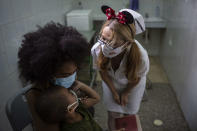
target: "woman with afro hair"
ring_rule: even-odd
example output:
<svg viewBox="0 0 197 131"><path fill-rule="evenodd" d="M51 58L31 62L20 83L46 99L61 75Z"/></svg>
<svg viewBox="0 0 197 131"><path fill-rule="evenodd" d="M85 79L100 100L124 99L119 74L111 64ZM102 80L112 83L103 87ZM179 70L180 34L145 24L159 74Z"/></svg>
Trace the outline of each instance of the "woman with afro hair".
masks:
<svg viewBox="0 0 197 131"><path fill-rule="evenodd" d="M83 60L88 54L88 44L86 40L78 31L71 27L67 27L60 24L55 23L51 22L42 27L39 26L37 30L26 34L25 35L18 53L19 62L18 60L18 66L20 74L20 77L24 84L32 84L32 88L27 94L27 99L33 118L33 126L36 131L58 131L58 124L48 124L44 122L40 119L35 111L35 106L36 97L38 97L40 93L44 93L44 90L50 87L63 86L61 87L69 88L77 82L75 79L76 77L76 71L80 64Z"/></svg>

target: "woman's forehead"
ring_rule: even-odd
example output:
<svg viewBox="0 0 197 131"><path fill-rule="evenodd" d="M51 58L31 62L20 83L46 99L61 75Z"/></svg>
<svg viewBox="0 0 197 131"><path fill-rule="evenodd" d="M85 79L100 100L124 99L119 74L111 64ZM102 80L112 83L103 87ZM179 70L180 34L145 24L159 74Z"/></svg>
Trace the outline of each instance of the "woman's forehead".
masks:
<svg viewBox="0 0 197 131"><path fill-rule="evenodd" d="M58 73L74 73L72 72L76 71L77 67L74 62L66 62L59 68Z"/></svg>

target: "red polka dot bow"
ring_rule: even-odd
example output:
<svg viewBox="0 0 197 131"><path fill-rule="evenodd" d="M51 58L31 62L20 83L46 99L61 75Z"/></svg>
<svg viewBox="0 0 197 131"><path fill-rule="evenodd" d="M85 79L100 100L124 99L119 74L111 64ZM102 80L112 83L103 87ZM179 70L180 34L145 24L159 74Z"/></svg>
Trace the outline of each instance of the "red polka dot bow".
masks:
<svg viewBox="0 0 197 131"><path fill-rule="evenodd" d="M118 13L118 15L116 15L114 10L111 8L107 8L105 12L106 15L108 20L113 19L117 19L119 23L124 24L126 24L127 20L126 19L126 15L121 12Z"/></svg>

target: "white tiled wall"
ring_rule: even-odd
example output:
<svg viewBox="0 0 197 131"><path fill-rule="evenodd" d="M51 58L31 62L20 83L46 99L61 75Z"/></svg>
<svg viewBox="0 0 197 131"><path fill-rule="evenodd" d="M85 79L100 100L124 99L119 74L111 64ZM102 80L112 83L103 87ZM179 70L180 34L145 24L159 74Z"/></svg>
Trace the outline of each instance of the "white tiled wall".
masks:
<svg viewBox="0 0 197 131"><path fill-rule="evenodd" d="M96 14L101 14L101 10L100 9L101 5L108 5L114 9L117 10L123 8L121 7L125 7L125 6L128 2L128 0L76 0L79 2L80 1L82 3L82 7L85 9L92 9L93 13Z"/></svg>
<svg viewBox="0 0 197 131"><path fill-rule="evenodd" d="M64 13L70 10L76 6L75 1L71 0L15 0L1 0L0 3L0 131L11 131L11 128L5 114L5 104L9 97L13 95L17 90L21 88L21 84L18 78L17 61L17 55L18 49L20 45L23 34L36 29L36 25L43 25L52 20L55 22L59 22L64 24Z"/></svg>
<svg viewBox="0 0 197 131"><path fill-rule="evenodd" d="M11 20L13 17L13 9L11 5L11 0L1 0L0 9L0 14L1 18L0 19L0 24L5 23L11 21Z"/></svg>
<svg viewBox="0 0 197 131"><path fill-rule="evenodd" d="M159 7L160 17L163 17L163 1L166 1L164 0L139 0L139 11L144 17L147 12L150 18L151 17L156 17L157 11L156 13L156 9L157 5Z"/></svg>
<svg viewBox="0 0 197 131"><path fill-rule="evenodd" d="M197 0L165 0L164 5L165 12L164 13L165 18L168 19L168 23L166 32L163 39L161 48L161 57L162 63L166 71L170 81L176 93L178 100L183 111L185 117L192 131L196 131L197 129L196 120L197 122L197 104L196 100L197 96L197 52L196 53L197 47L197 20L195 16L197 16Z"/></svg>
<svg viewBox="0 0 197 131"><path fill-rule="evenodd" d="M100 9L101 5L108 5L117 11L120 9L127 7L128 7L129 3L129 0L77 0L79 3L79 1L82 2L82 7L86 9L92 9L93 11L93 13L99 14L101 13ZM143 16L146 12L147 14L148 12L149 16L155 16L155 10L156 6L159 6L161 14L162 17L163 13L163 0L139 0L139 11Z"/></svg>

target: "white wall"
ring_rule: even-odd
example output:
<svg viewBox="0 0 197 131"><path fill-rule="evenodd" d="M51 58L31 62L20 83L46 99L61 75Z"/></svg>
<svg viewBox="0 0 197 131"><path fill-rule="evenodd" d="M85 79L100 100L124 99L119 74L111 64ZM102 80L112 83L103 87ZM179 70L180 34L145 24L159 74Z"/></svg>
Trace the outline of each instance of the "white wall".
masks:
<svg viewBox="0 0 197 131"><path fill-rule="evenodd" d="M52 20L55 22L59 22L64 24L64 16L63 14L76 6L75 1L71 0L1 0L0 3L0 131L11 131L11 128L7 119L5 115L5 104L8 98L14 94L20 87L21 89L21 84L18 78L17 65L17 56L18 48L21 43L22 35L37 28L36 25L43 25L48 22Z"/></svg>
<svg viewBox="0 0 197 131"><path fill-rule="evenodd" d="M97 14L101 14L101 10L100 9L101 5L108 5L117 11L120 9L124 8L129 6L129 1L131 0L77 0L77 1L82 3L82 7L85 9L92 9L93 11L93 13ZM163 14L163 0L139 0L139 8L140 8L139 12L143 15L146 13L148 13L150 17L153 16L155 16L155 9L157 5L158 7L159 5L161 17Z"/></svg>
<svg viewBox="0 0 197 131"><path fill-rule="evenodd" d="M185 117L188 122L189 126L191 127L192 131L197 131L197 100L196 102L197 94L197 36L197 17L196 19L197 13L197 0L165 0L164 5L164 13L166 19L168 19L168 23L166 33L164 34L164 38L162 42L162 45L160 49L160 54L163 65L169 78L170 82L176 93L179 102Z"/></svg>
<svg viewBox="0 0 197 131"><path fill-rule="evenodd" d="M151 17L156 17L158 12L156 12L156 8L158 5L159 9L159 13L161 18L163 15L163 1L166 1L164 0L139 0L139 9L140 9L139 11L144 17L147 12L150 18Z"/></svg>
<svg viewBox="0 0 197 131"><path fill-rule="evenodd" d="M94 14L98 14L98 15L102 13L100 9L101 5L108 5L117 11L117 10L121 9L121 8L126 6L127 3L128 5L128 0L76 0L79 2L80 1L82 3L82 7L85 9L92 9L92 10Z"/></svg>

